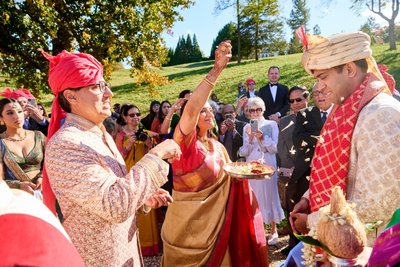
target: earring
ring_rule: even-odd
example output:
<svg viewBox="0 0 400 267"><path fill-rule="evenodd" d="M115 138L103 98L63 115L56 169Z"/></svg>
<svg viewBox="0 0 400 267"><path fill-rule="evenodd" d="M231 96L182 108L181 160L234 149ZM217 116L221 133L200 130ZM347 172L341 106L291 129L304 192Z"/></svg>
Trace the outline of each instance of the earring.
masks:
<svg viewBox="0 0 400 267"><path fill-rule="evenodd" d="M0 121L0 126L3 126L4 124L4 123L1 119Z"/></svg>

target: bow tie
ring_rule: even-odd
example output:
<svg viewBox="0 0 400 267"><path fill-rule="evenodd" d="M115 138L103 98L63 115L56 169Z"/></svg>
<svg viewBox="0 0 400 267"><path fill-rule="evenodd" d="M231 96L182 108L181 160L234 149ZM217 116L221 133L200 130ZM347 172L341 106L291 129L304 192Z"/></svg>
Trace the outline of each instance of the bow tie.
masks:
<svg viewBox="0 0 400 267"><path fill-rule="evenodd" d="M276 83L274 84L270 83L269 84L271 87L279 85Z"/></svg>

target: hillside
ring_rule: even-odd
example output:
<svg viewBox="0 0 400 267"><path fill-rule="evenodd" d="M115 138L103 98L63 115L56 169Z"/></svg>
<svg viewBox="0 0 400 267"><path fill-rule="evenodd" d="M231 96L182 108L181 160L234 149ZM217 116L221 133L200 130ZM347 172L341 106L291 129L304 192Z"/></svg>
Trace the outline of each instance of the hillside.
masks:
<svg viewBox="0 0 400 267"><path fill-rule="evenodd" d="M122 69L113 73L111 83L114 94L113 103L135 103L143 112L147 113L150 102L154 99L161 101L166 99L172 102L176 99L180 91L185 89L189 89L193 90L210 69L214 61L204 61L202 62L178 65L164 68L160 70L161 74L169 77L172 83L168 85L157 87L159 95L154 98L150 97L147 86L138 86L133 83L134 79L130 77L129 70ZM281 67L281 78L280 82L289 86L299 85L303 85L310 88L314 82L313 78L305 72L300 63L301 54L295 54L293 55L281 56L262 59L258 61L251 60L242 62L239 66L236 62L231 62L220 77L214 91L221 101L234 103L237 92L236 87L239 82L251 77L257 82L258 89L268 81L266 73L269 66L275 65ZM389 66L390 73L394 76L398 83L400 82L400 51L388 51L388 44L384 45L373 46L374 56L378 63L383 63ZM49 111L52 99L52 95L44 95L41 100ZM0 87L2 91L6 85L3 77L0 77Z"/></svg>

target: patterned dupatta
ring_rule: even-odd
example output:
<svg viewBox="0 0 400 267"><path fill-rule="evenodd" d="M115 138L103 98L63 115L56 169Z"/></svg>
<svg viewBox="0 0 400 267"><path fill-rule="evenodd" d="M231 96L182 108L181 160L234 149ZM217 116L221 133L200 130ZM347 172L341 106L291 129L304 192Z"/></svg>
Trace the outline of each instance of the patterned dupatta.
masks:
<svg viewBox="0 0 400 267"><path fill-rule="evenodd" d="M378 78L371 73L368 73L363 82L341 105L335 105L322 130L320 139L317 144L312 164L309 195L311 212L317 211L322 207L328 205L330 201L331 189L335 186L339 186L346 192L348 180L348 173L350 157L352 136L357 122L358 116L363 107L367 104L377 95L385 89L385 84Z"/></svg>

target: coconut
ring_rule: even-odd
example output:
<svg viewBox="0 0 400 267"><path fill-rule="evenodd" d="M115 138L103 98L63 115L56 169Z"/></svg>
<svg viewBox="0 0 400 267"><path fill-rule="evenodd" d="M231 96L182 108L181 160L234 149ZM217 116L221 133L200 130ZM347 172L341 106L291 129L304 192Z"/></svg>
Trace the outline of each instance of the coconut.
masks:
<svg viewBox="0 0 400 267"><path fill-rule="evenodd" d="M331 200L329 205L320 209L320 218L317 225L316 231L317 239L331 251L334 256L346 259L355 259L363 251L367 241L364 225L362 224L353 210L351 205L346 202L343 192L340 187L336 186L332 191Z"/></svg>

